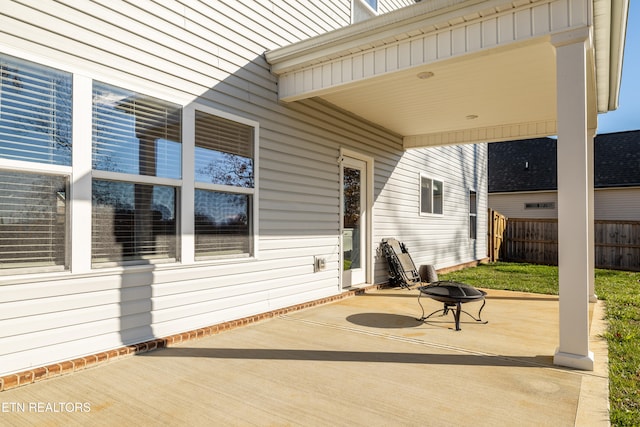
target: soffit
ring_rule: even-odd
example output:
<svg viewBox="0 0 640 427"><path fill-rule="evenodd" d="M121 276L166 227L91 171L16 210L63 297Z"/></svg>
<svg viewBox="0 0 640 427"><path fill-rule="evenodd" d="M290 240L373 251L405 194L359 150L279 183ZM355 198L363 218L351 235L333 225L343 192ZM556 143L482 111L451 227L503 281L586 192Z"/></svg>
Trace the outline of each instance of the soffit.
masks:
<svg viewBox="0 0 640 427"><path fill-rule="evenodd" d="M420 3L370 20L266 53L273 72L280 76L279 96L285 102L314 97L320 98L346 111L384 127L404 137L405 147L530 138L552 135L556 133L556 49L551 43L552 35L583 28L590 34L602 39L603 30L588 31L592 27L591 0L450 1L439 0ZM591 44L587 67L590 128L596 128L598 96L610 98L609 79L598 81L596 55ZM609 51L599 57L599 64L609 64L616 54ZM596 94L596 86L606 85L608 89ZM422 80L417 76L426 72L434 75ZM607 19L600 14L599 23ZM593 0L597 3L608 0Z"/></svg>

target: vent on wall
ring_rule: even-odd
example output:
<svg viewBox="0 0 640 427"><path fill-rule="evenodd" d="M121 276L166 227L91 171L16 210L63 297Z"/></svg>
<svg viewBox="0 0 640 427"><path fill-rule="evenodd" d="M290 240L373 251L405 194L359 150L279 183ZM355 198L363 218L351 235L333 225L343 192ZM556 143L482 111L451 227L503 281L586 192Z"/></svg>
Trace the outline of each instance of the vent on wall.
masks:
<svg viewBox="0 0 640 427"><path fill-rule="evenodd" d="M555 209L555 202L543 202L541 203L525 203L524 207L526 208L524 209Z"/></svg>

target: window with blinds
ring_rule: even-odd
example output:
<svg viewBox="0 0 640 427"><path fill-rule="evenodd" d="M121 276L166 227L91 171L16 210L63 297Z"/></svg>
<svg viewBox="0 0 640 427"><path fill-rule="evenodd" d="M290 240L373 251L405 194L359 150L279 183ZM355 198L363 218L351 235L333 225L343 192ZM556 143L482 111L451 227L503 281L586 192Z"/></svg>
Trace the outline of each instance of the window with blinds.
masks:
<svg viewBox="0 0 640 427"><path fill-rule="evenodd" d="M254 188L253 162L253 147L254 131L253 127L222 118L208 113L196 110L195 135L196 150L195 155L195 163L196 181L240 187Z"/></svg>
<svg viewBox="0 0 640 427"><path fill-rule="evenodd" d="M195 178L196 182L195 199L195 251L196 259L202 259L207 257L229 255L251 255L253 251L252 244L253 240L252 227L253 220L252 209L254 186L254 127L223 118L207 112L195 110Z"/></svg>
<svg viewBox="0 0 640 427"><path fill-rule="evenodd" d="M92 184L92 265L98 266L110 263L147 262L151 260L163 260L172 261L177 258L176 202L182 162L181 128L182 111L179 105L95 81L93 91L93 140L92 157L94 173Z"/></svg>
<svg viewBox="0 0 640 427"><path fill-rule="evenodd" d="M181 109L179 105L102 83L94 82L93 97L93 169L97 170L176 179L181 178Z"/></svg>
<svg viewBox="0 0 640 427"><path fill-rule="evenodd" d="M5 270L15 268L36 268L30 271L40 271L49 269L60 270L67 267L66 252L66 230L68 181L67 177L30 173L0 171L0 269Z"/></svg>
<svg viewBox="0 0 640 427"><path fill-rule="evenodd" d="M0 158L56 165L71 166L72 122L72 78L71 74L33 63L4 55L0 55Z"/></svg>
<svg viewBox="0 0 640 427"><path fill-rule="evenodd" d="M92 263L119 262L160 259L176 260L176 189L171 187L101 180L94 180L92 195Z"/></svg>
<svg viewBox="0 0 640 427"><path fill-rule="evenodd" d="M252 196L243 194L233 194L215 191L195 190L195 254L201 257L221 255L251 254L251 240L250 219Z"/></svg>

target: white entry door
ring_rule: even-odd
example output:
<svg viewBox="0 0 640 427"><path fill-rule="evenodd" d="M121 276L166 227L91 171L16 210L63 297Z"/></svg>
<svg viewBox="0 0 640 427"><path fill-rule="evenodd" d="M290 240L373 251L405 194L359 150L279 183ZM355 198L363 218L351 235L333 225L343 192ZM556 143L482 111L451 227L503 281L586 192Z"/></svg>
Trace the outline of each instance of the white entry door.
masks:
<svg viewBox="0 0 640 427"><path fill-rule="evenodd" d="M370 216L368 211L367 188L367 163L362 160L347 156L342 156L341 182L342 202L342 264L343 268L342 277L342 287L346 288L356 285L365 283L367 279L368 261L368 223Z"/></svg>

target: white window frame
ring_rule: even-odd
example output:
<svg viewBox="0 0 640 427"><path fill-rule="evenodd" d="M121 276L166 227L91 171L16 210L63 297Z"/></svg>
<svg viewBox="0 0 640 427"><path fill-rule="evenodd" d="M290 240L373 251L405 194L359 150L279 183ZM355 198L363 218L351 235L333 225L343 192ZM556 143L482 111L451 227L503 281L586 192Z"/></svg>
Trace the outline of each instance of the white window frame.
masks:
<svg viewBox="0 0 640 427"><path fill-rule="evenodd" d="M163 186L175 188L176 229L175 233L176 245L176 249L175 258L159 258L129 261L100 262L94 266L92 257L93 241L93 235L89 232L90 258L90 269L97 270L111 267L126 266L137 266L147 264L153 265L160 264L168 264L180 262L181 230L179 225L181 220L181 197L183 183L184 179L168 178L162 177L105 171L91 168L91 183L96 180L102 180L126 183L131 184L144 184L154 186ZM93 87L95 82L104 84L139 94L156 98L180 106L181 110L184 110L184 105L167 99L132 88L128 85L122 86L94 78L91 81L91 100L88 110L93 112ZM88 161L90 168L93 156L92 149L90 149ZM89 193L89 202L91 202L93 195L91 187ZM93 132L89 140L92 141L91 147L93 147ZM181 142L183 156L185 150ZM93 128L92 116L90 124ZM93 214L93 207L91 206L91 214ZM181 121L184 121L184 117L181 117Z"/></svg>
<svg viewBox="0 0 640 427"><path fill-rule="evenodd" d="M469 220L469 238L472 240L477 240L478 230L478 194L477 189L471 188L468 190L468 194ZM472 192L475 196L475 212L471 212L471 198ZM474 226L475 235L471 237L471 223L473 220L475 223L475 228Z"/></svg>
<svg viewBox="0 0 640 427"><path fill-rule="evenodd" d="M420 216L433 216L440 217L444 216L445 208L445 181L439 178L421 172L419 175L418 189L419 195L419 201L418 208ZM422 209L422 183L423 179L427 179L431 181L431 212L424 212ZM433 212L434 203L433 192L433 184L434 180L442 184L442 212L438 213Z"/></svg>
<svg viewBox="0 0 640 427"><path fill-rule="evenodd" d="M10 172L52 175L64 177L67 181L68 189L65 218L66 224L65 265L52 267L47 266L26 268L22 267L10 268L0 271L0 277L26 274L31 275L52 272L68 274L73 267L73 247L72 243L73 233L71 225L72 209L73 204L71 198L73 194L73 168L76 146L81 145L75 143L76 139L73 131L76 124L76 113L78 109L75 104L76 100L75 74L57 63L30 55L25 55L23 52L2 46L1 54L14 57L22 60L32 62L43 67L52 68L71 74L72 82L72 96L71 100L72 115L71 120L72 134L71 155L72 165L68 166L11 159L0 158L0 169Z"/></svg>
<svg viewBox="0 0 640 427"><path fill-rule="evenodd" d="M257 259L259 255L259 122L218 109L205 104L191 102L190 98L185 98L158 90L155 86L139 85L102 74L88 73L83 69L3 46L0 53L71 73L73 86L72 97L72 166L55 165L0 158L0 169L13 172L37 173L62 176L68 179L66 263L65 269L57 268L12 268L0 272L0 276L5 280L27 277L45 281L50 275L91 274L106 272L111 268L122 269L133 263L135 268L175 267L177 263L184 266L194 265L245 262ZM92 169L92 101L94 80L174 103L182 106L182 178L178 179L119 173ZM77 218L92 218L92 183L94 179L169 186L176 188L176 235L177 243L176 263L168 260L149 260L149 267L133 262L106 263L92 266L92 222ZM250 189L209 183L195 182L195 110L204 112L253 127L254 131L253 149L254 187ZM213 190L252 195L251 224L252 256L222 255L195 262L194 215L195 189Z"/></svg>
<svg viewBox="0 0 640 427"><path fill-rule="evenodd" d="M374 8L369 4L369 0L351 0L351 24L355 23L374 17L378 15L378 7Z"/></svg>
<svg viewBox="0 0 640 427"><path fill-rule="evenodd" d="M243 117L200 103L191 103L183 108L183 180L181 204L181 210L182 249L181 258L183 263L203 263L221 261L226 262L236 260L241 261L257 259L258 255L259 220L258 216L259 210L258 202L259 198L259 122ZM195 182L195 119L196 111L202 112L249 126L253 128L253 174L254 184L253 188L249 188L201 182ZM252 195L252 205L250 225L252 244L252 253L248 255L215 255L195 261L195 189Z"/></svg>

